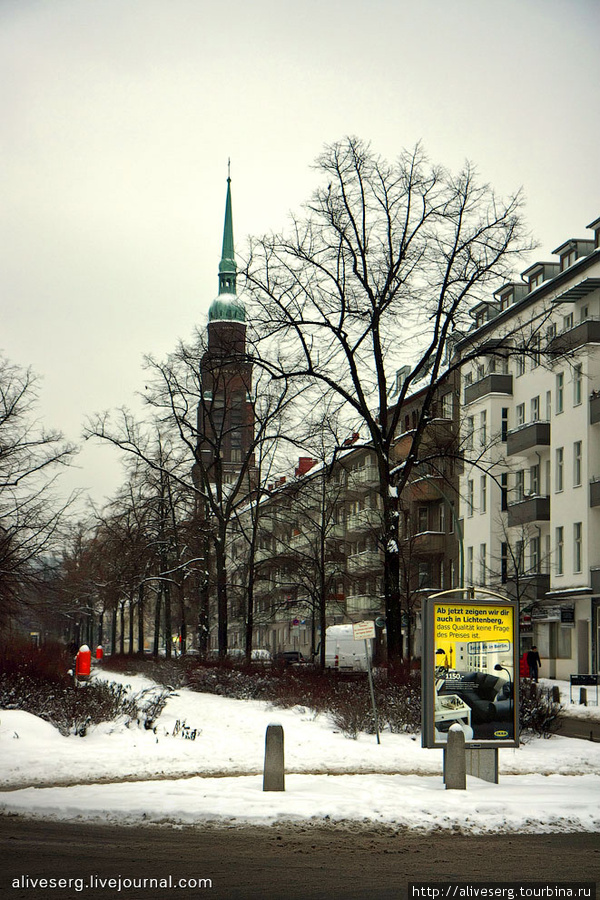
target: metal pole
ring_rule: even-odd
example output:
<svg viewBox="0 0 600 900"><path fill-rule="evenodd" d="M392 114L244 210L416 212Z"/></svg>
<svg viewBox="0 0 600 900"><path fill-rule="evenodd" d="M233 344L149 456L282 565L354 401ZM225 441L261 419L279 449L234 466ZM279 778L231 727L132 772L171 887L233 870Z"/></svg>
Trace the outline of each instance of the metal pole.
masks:
<svg viewBox="0 0 600 900"><path fill-rule="evenodd" d="M370 657L368 647L367 640L365 637L364 641L365 653L367 664L368 679L375 724L377 743L380 744L380 736L377 711L374 690Z"/></svg>

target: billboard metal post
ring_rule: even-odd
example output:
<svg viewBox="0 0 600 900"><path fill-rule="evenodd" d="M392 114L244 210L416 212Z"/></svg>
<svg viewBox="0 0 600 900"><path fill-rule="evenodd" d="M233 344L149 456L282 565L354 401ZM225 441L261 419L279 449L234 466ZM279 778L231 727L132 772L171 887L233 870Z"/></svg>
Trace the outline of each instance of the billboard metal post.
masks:
<svg viewBox="0 0 600 900"><path fill-rule="evenodd" d="M375 624L372 620L353 624L353 636L355 640L364 639L364 645L370 694L376 732L377 745L381 743L379 727L372 672L370 655L367 641L375 639Z"/></svg>

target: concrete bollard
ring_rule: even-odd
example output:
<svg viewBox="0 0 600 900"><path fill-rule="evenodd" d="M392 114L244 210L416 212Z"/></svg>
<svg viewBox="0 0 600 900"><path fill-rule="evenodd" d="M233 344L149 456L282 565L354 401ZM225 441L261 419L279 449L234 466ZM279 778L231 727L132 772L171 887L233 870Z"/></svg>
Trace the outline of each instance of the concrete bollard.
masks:
<svg viewBox="0 0 600 900"><path fill-rule="evenodd" d="M581 705L587 706L587 690L585 687L581 687L580 690L580 697L579 701Z"/></svg>
<svg viewBox="0 0 600 900"><path fill-rule="evenodd" d="M284 748L284 736L283 727L278 724L272 724L267 727L265 743L265 754L263 784L263 791L285 791Z"/></svg>
<svg viewBox="0 0 600 900"><path fill-rule="evenodd" d="M466 759L465 736L461 726L455 723L449 728L447 746L444 752L444 779L446 789L451 789L466 790Z"/></svg>
<svg viewBox="0 0 600 900"><path fill-rule="evenodd" d="M560 689L558 685L553 685L551 691L551 698L553 703L560 704Z"/></svg>

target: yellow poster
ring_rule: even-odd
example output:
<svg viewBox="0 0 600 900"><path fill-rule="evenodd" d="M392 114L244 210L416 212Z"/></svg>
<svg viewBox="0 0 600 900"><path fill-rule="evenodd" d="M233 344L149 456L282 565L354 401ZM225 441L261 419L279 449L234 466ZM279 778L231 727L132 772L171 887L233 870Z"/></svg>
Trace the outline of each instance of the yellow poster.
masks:
<svg viewBox="0 0 600 900"><path fill-rule="evenodd" d="M514 607L502 603L453 601L445 598L433 604L435 687L434 725L436 743L447 739L448 728L456 723L464 730L467 741L514 741L516 728L514 698L514 646L515 634Z"/></svg>

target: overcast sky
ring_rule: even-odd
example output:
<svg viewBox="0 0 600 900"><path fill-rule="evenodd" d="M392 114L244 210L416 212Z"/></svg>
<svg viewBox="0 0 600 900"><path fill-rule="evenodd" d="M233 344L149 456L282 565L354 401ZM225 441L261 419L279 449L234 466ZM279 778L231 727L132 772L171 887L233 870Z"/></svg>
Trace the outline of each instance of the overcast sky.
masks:
<svg viewBox="0 0 600 900"><path fill-rule="evenodd" d="M283 228L289 210L298 208L317 182L310 166L324 144L352 134L371 141L375 150L390 158L420 139L432 160L455 169L468 157L501 194L524 187L529 225L541 246L534 258L546 258L566 238L586 236L585 226L600 215L599 166L600 4L595 0L303 0L233 0L220 4L206 0L0 0L0 139L2 200L0 204L0 284L2 307L0 349L14 364L31 365L43 378L41 410L45 422L78 441L86 414L135 402L135 392L143 388L142 354L164 355L206 321L206 312L217 291L228 158L231 166L236 246L242 253L247 235ZM115 490L122 476L113 450L87 446L68 484L89 489L97 501Z"/></svg>

